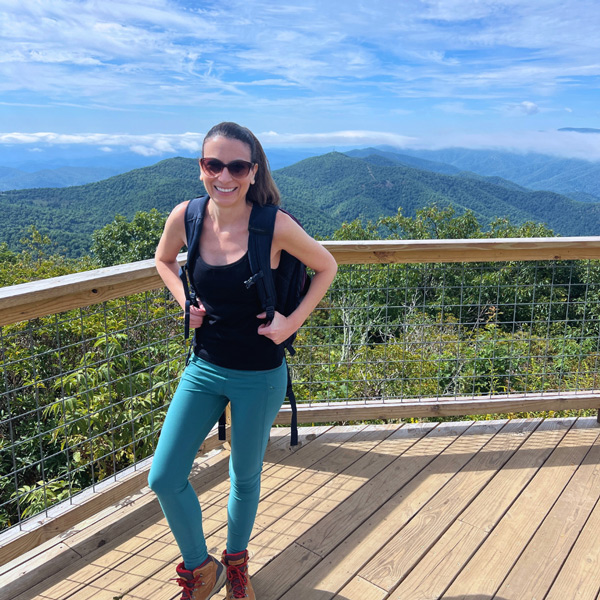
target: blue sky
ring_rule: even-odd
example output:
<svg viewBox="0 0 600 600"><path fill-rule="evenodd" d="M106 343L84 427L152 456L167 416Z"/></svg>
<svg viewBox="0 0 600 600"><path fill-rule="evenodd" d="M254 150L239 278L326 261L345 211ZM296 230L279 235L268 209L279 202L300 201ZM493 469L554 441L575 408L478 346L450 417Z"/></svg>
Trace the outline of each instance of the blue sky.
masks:
<svg viewBox="0 0 600 600"><path fill-rule="evenodd" d="M0 146L43 151L58 145L76 148L90 145L109 153L127 149L150 157L175 152L194 156L207 129L221 120L234 120L251 128L267 146L351 146L383 144L419 148L462 147L533 151L600 160L600 135L556 131L562 127L600 128L600 11L597 0L292 0L199 1L183 0L0 0Z"/></svg>

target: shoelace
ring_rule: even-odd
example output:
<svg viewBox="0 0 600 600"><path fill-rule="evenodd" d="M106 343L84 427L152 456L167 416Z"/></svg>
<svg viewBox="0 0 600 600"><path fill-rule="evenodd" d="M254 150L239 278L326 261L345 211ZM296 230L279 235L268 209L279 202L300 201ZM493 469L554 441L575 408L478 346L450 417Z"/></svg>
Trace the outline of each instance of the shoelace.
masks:
<svg viewBox="0 0 600 600"><path fill-rule="evenodd" d="M247 568L240 569L238 566L233 566L227 565L227 578L231 584L234 598L246 598L247 574Z"/></svg>
<svg viewBox="0 0 600 600"><path fill-rule="evenodd" d="M191 579L179 578L175 578L171 581L176 581L180 587L184 588L182 594L181 600L192 600L194 589L198 581L201 577L201 575L197 577Z"/></svg>

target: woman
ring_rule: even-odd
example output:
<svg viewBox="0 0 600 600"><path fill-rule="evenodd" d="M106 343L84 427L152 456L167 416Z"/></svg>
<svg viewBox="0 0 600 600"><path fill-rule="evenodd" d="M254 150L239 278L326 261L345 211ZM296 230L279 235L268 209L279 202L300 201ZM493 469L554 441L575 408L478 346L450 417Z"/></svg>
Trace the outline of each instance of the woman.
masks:
<svg viewBox="0 0 600 600"><path fill-rule="evenodd" d="M265 323L255 285L247 289L239 284L251 276L248 258L248 224L253 204L279 204L279 193L270 173L267 159L259 142L249 129L227 122L214 126L205 137L200 162L200 177L209 195L200 240L200 256L190 276L199 295L199 307L191 307L190 326L196 328L196 341L192 358L182 377L167 413L149 476L150 487L155 491L182 554L183 562L177 567L178 583L183 587L182 600L206 600L215 594L227 583L227 599L255 597L248 575L248 545L258 506L262 465L271 426L284 400L287 381L287 372L281 344L300 327L325 294L338 269L334 258L285 213L278 211L272 240L271 267L277 269L282 249L292 254L315 272L307 293L295 311L286 317L278 312L270 323ZM203 532L200 505L188 478L196 452L224 409L228 399L231 405L231 443L227 546L220 562L208 554ZM178 273L177 255L185 243L185 202L174 208L167 221L155 255L158 272L179 304L185 307L185 295Z"/></svg>

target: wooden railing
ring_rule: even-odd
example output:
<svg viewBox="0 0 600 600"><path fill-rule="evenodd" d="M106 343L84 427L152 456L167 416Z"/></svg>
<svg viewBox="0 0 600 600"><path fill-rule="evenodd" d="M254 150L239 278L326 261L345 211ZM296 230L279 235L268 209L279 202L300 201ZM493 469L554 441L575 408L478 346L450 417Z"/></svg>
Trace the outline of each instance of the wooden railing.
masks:
<svg viewBox="0 0 600 600"><path fill-rule="evenodd" d="M340 265L371 265L433 263L490 263L512 261L562 261L600 259L600 237L505 239L333 242L322 242L331 251ZM538 393L506 393L468 394L451 397L387 398L383 401L349 400L325 403L313 402L299 406L299 422L304 423L447 416L528 411L600 408L600 393L595 387L590 389L562 390L542 390ZM164 287L151 260L34 282L0 289L0 326L5 326L85 307ZM20 528L9 530L1 539L0 562L5 562L72 526L82 520L145 486L147 466L139 470L122 474L100 494L84 493L65 510L56 511L57 515L37 519ZM275 423L289 423L290 409L283 408ZM218 444L213 438L202 450L213 448ZM185 261L185 255L180 255L180 262Z"/></svg>
<svg viewBox="0 0 600 600"><path fill-rule="evenodd" d="M498 239L363 241L352 242L332 241L322 243L334 256L339 265L360 264L490 262L514 261L600 259L600 237L567 237L563 238L506 238ZM156 271L153 260L142 261L13 286L0 288L0 326L90 305L113 299L162 287L162 281ZM179 256L179 264L185 263L186 253Z"/></svg>

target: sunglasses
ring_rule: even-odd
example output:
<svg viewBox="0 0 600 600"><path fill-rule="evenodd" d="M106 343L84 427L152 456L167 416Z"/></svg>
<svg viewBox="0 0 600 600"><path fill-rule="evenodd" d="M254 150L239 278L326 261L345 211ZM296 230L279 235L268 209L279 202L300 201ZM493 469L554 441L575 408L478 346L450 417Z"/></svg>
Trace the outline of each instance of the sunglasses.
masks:
<svg viewBox="0 0 600 600"><path fill-rule="evenodd" d="M216 177L220 175L225 167L233 178L243 178L247 176L254 165L254 163L242 160L235 160L227 164L215 158L201 158L200 163L203 170L209 177Z"/></svg>

